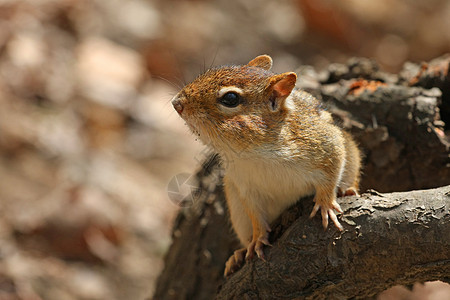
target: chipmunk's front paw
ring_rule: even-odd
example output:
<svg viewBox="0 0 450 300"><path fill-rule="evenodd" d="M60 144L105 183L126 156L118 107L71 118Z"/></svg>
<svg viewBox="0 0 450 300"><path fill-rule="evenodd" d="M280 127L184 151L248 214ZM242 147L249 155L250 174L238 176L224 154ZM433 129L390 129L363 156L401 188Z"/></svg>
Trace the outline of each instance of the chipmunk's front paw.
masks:
<svg viewBox="0 0 450 300"><path fill-rule="evenodd" d="M224 276L227 277L237 271L242 265L244 261L246 252L247 252L247 248L241 248L243 249L236 250L230 257L227 261L225 265L225 267Z"/></svg>
<svg viewBox="0 0 450 300"><path fill-rule="evenodd" d="M332 203L328 204L320 204L316 202L310 215L310 218L314 217L319 209L320 209L322 218L322 223L325 230L328 226L328 218L330 218L338 229L341 231L344 229L338 220L336 215L334 211L336 210L337 212L342 213L342 210L337 202L334 200Z"/></svg>
<svg viewBox="0 0 450 300"><path fill-rule="evenodd" d="M246 256L245 255L246 260L249 260L253 258L255 253L256 253L258 257L265 261L265 258L263 250L264 245L268 246L272 246L271 245L268 240L268 232L267 232L256 239L253 239L248 246Z"/></svg>

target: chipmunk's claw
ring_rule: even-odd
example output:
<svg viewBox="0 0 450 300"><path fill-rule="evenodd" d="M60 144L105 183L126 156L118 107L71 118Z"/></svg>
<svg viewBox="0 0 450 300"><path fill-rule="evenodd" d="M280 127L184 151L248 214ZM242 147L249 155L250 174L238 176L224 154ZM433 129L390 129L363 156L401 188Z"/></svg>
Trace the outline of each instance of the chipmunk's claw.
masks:
<svg viewBox="0 0 450 300"><path fill-rule="evenodd" d="M359 196L359 193L358 193L356 188L352 187L350 187L345 190L345 191L340 188L337 191L337 195L338 197L353 196Z"/></svg>
<svg viewBox="0 0 450 300"><path fill-rule="evenodd" d="M348 188L347 188L344 193L344 196L359 196L359 193L358 193L356 188L352 187Z"/></svg>
<svg viewBox="0 0 450 300"><path fill-rule="evenodd" d="M271 245L268 240L268 234L266 233L265 235L261 236L255 240L251 241L247 248L247 253L245 257L246 260L249 260L253 258L255 253L256 253L258 257L264 261L265 261L265 258L263 250L264 245L268 246L272 246Z"/></svg>
<svg viewBox="0 0 450 300"><path fill-rule="evenodd" d="M235 251L230 257L227 261L225 265L224 276L227 277L229 276L238 270L242 265L246 256L247 248L242 248L240 249Z"/></svg>
<svg viewBox="0 0 450 300"><path fill-rule="evenodd" d="M323 204L321 205L317 203L314 206L309 218L313 218L315 216L319 209L321 210L322 222L324 229L327 229L328 225L328 219L330 218L336 227L341 231L343 231L343 227L338 220L336 215L334 211L336 210L337 212L341 213L343 212L339 205L336 201L334 201L329 205L325 205Z"/></svg>
<svg viewBox="0 0 450 300"><path fill-rule="evenodd" d="M224 276L227 277L235 272L240 269L244 262L244 260L249 260L253 258L255 253L261 259L265 262L265 258L263 250L263 246L273 246L269 243L268 236L268 232L271 230L269 229L266 233L258 238L251 241L247 248L243 248L235 251L232 256L228 259L225 265Z"/></svg>

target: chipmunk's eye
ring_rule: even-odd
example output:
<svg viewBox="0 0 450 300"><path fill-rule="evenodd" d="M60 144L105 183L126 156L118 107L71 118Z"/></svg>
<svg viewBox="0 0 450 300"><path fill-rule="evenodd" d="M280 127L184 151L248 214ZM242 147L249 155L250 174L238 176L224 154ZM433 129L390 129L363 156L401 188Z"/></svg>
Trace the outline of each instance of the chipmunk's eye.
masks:
<svg viewBox="0 0 450 300"><path fill-rule="evenodd" d="M235 107L239 105L240 103L240 95L235 92L228 92L222 96L219 100L219 102L223 105L227 107Z"/></svg>

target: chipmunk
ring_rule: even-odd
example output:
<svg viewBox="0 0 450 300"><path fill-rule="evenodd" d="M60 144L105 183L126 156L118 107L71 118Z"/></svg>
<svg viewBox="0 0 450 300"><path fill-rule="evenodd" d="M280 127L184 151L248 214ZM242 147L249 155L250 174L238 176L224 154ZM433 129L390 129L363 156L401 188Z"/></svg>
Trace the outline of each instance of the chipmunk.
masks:
<svg viewBox="0 0 450 300"><path fill-rule="evenodd" d="M250 61L247 65L218 67L209 70L184 87L172 100L173 107L204 144L212 146L219 154L224 162L224 190L233 228L244 248L235 251L226 263L224 275L227 276L239 269L245 259L252 259L255 255L264 260L263 246L270 245L268 238L271 223L287 208L304 196L315 194L314 199L315 204L310 215L312 219L320 209L324 228L327 229L329 217L339 230L344 230L336 216L335 211L343 213L336 199L337 195L356 195L358 191L361 161L360 152L352 136L334 124L331 114L322 108L320 102L310 94L295 88L297 76L294 72L275 74L271 72L272 60L269 55L261 55Z"/></svg>

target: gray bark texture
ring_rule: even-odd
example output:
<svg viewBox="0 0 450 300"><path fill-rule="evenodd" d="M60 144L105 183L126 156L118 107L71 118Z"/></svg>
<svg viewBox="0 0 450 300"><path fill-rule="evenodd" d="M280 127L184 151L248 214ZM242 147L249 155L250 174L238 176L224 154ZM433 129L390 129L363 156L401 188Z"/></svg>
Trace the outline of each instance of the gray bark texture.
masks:
<svg viewBox="0 0 450 300"><path fill-rule="evenodd" d="M331 227L324 233L319 216L311 220L307 217L313 206L312 197L300 199L298 203L286 211L272 225L270 240L273 246L265 248L266 262L257 259L247 262L242 269L225 280L222 275L225 262L239 245L231 230L222 189L222 171L217 156L209 156L197 174L199 188L194 195L192 203L180 211L173 230L173 243L165 259L165 267L159 279L153 299L368 299L394 285L435 280L450 282L450 125L450 55L420 65L406 64L403 71L396 75L381 72L374 61L363 59L353 59L344 65L331 65L326 72L319 74L307 67L297 70L300 79L298 85L322 100L342 126L353 133L365 155L361 190L371 189L359 197L345 197L337 200L345 212L339 217L345 229L342 233Z"/></svg>
<svg viewBox="0 0 450 300"><path fill-rule="evenodd" d="M339 201L345 213L341 219L346 231L342 232L332 229L324 233L319 219L309 220L308 213L313 199L304 199L307 203L300 203L274 225L277 231L282 233L278 238L275 234L273 248L266 249L267 261L255 260L248 263L238 272L224 283L216 299L345 299L352 298L369 299L394 284L410 285L418 281L440 280L450 282L450 186L436 189L386 194L372 193L364 194L360 197L346 197ZM291 225L291 218L297 218Z"/></svg>

